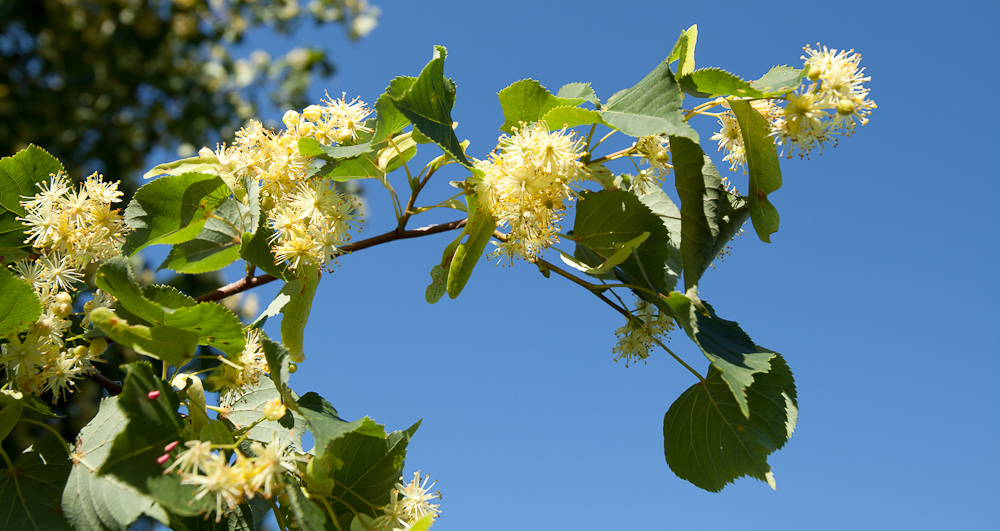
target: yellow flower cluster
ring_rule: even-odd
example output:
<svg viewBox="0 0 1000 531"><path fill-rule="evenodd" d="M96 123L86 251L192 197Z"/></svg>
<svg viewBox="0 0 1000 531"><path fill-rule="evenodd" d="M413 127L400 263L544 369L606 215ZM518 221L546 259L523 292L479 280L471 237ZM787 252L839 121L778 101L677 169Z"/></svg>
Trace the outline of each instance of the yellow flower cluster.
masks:
<svg viewBox="0 0 1000 531"><path fill-rule="evenodd" d="M223 454L214 450L211 442L193 440L185 442L186 450L178 454L171 465L165 469L164 473L176 472L181 475L182 484L196 485L195 499L199 500L211 495L215 501L216 522L221 521L223 515L234 510L247 499L251 499L259 494L269 499L282 489L282 476L297 471L294 463L295 457L286 453L286 445L275 435L269 444L251 443L251 450L255 457L249 457L238 451L234 452L236 460L231 464ZM172 443L162 462L166 462L176 443Z"/></svg>
<svg viewBox="0 0 1000 531"><path fill-rule="evenodd" d="M877 105L869 97L870 90L863 85L872 78L864 75L864 68L860 66L861 56L851 51L806 46L802 57L808 70L806 82L795 91L784 97L784 107L779 107L767 100L755 100L750 103L770 122L771 134L779 145L787 145L789 158L796 150L804 159L816 145L822 150L827 142L837 145L836 136L851 136L856 124L866 125L871 112ZM738 123L730 110L718 117L722 129L710 138L719 142L719 150L726 150L725 159L733 170L745 164L745 154Z"/></svg>
<svg viewBox="0 0 1000 531"><path fill-rule="evenodd" d="M633 361L643 361L647 358L656 338L664 335L674 328L674 323L668 316L661 314L655 306L645 300L638 300L633 315L635 316L615 332L620 337L617 345L613 348L613 352L617 353L615 361L624 359L627 367Z"/></svg>
<svg viewBox="0 0 1000 531"><path fill-rule="evenodd" d="M242 352L233 359L222 356L218 357L222 363L216 369L206 380L209 388L219 392L219 406L225 408L230 407L253 387L259 383L261 377L269 372L267 361L260 343L259 333L258 329L248 328L246 332L246 344Z"/></svg>
<svg viewBox="0 0 1000 531"><path fill-rule="evenodd" d="M418 470L411 481L404 485L401 478L396 484L390 499L390 503L383 508L384 515L380 516L372 521L372 528L378 531L400 529L408 529L414 522L427 515L432 515L432 520L440 515L441 510L439 504L428 503L432 500L441 498L440 491L430 492L436 482L427 485L430 479L429 474L421 480L421 474Z"/></svg>
<svg viewBox="0 0 1000 531"><path fill-rule="evenodd" d="M11 266L14 272L32 287L42 306L42 314L25 332L7 337L8 342L0 347L0 364L17 390L37 395L50 391L55 402L73 390L74 382L92 369L92 362L97 361L108 344L101 338L87 344L67 345L64 336L71 327L70 317L75 293L82 282L85 268L92 263L120 255L120 246L124 242L126 227L118 209L111 208L112 204L120 201L121 192L117 189L118 183L107 183L96 173L90 176L76 189L62 172L38 184L39 192L19 202L26 210L25 216L17 219L27 227L25 243L31 244L38 256L15 261ZM87 310L97 305L108 307L114 304L114 298L97 290Z"/></svg>
<svg viewBox="0 0 1000 531"><path fill-rule="evenodd" d="M651 189L660 187L672 167L669 163L669 137L664 134L639 137L634 145L637 151L642 158L641 162L648 164L649 168L639 170L635 176L631 178L631 190L639 196L649 193Z"/></svg>
<svg viewBox="0 0 1000 531"><path fill-rule="evenodd" d="M718 150L725 150L724 160L730 164L730 169L734 171L741 167L745 173L746 156L744 144L737 118L732 111L727 111L719 115L720 131L714 134L710 139L718 141ZM771 125L780 117L781 109L770 100L763 99L750 101L751 106L763 116ZM727 108L729 107L728 103L723 103Z"/></svg>
<svg viewBox="0 0 1000 531"><path fill-rule="evenodd" d="M283 119L286 129L276 133L266 129L256 120L238 132L235 143L231 146L221 145L214 153L206 147L202 151L202 156L213 155L219 160L220 176L235 190L246 191L247 182L256 181L260 186L262 204L267 212L268 225L274 232L271 243L277 262L286 262L295 269L301 266L322 267L342 245L350 239L349 230L358 228L359 221L354 200L338 191L330 180L306 176L313 159L299 152L298 141L302 138L313 138L325 145L350 145L357 141L360 133L371 131L363 124L371 112L361 100L328 99L323 104L309 106L301 113L288 110Z"/></svg>
<svg viewBox="0 0 1000 531"><path fill-rule="evenodd" d="M563 130L550 132L543 121L517 128L513 135L501 137L498 148L487 161L476 161L475 166L483 175L476 180L475 187L480 207L493 216L501 229L508 232L508 241L501 243L495 254L512 259L519 256L533 262L544 250L558 240L558 222L562 219L568 202L575 196L569 185L578 180L584 170L578 159L583 155L582 142Z"/></svg>

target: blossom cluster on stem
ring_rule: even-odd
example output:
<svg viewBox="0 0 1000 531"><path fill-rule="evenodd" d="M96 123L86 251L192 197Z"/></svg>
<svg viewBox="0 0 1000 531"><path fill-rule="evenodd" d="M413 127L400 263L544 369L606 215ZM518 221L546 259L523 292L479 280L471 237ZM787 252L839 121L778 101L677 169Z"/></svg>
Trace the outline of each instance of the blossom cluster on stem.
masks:
<svg viewBox="0 0 1000 531"><path fill-rule="evenodd" d="M533 261L558 240L559 223L575 193L570 186L578 181L585 170L579 159L584 154L581 140L563 130L549 132L546 122L542 121L515 128L513 135L501 137L497 148L488 160L476 161L475 167L482 175L474 180L479 207L496 219L500 229L508 232L507 242L501 242L494 255L510 259L521 258Z"/></svg>
<svg viewBox="0 0 1000 531"><path fill-rule="evenodd" d="M54 403L73 390L76 381L92 370L92 363L97 361L108 345L102 338L89 341L69 340L65 337L77 318L84 327L90 324L87 315L95 306L110 307L116 302L113 297L98 290L84 307L84 316L77 316L73 310L73 303L82 284L86 267L119 255L127 230L119 209L111 207L121 201L117 183L106 182L95 172L76 187L64 173L60 172L37 184L38 192L32 196L22 196L21 206L25 209L25 216L16 218L25 225L26 244L30 244L35 255L13 262L10 266L15 274L30 285L42 306L41 315L24 332L7 337L7 342L0 346L0 364L14 388L35 395L51 392Z"/></svg>
<svg viewBox="0 0 1000 531"><path fill-rule="evenodd" d="M359 229L360 219L354 199L338 190L332 181L307 174L314 158L300 153L298 143L301 138L313 138L325 146L355 144L363 133L371 132L364 122L372 112L359 98L347 102L343 97L339 99L327 98L322 105L311 105L300 113L291 109L283 117L285 129L277 132L266 129L260 122L254 121L238 132L232 145L221 144L215 151L203 147L201 155L217 157L220 175L239 196L250 193L250 189L259 185L260 203L266 212L268 227L272 232L270 240L276 263L286 263L293 269L304 267L323 267L350 238L350 231Z"/></svg>
<svg viewBox="0 0 1000 531"><path fill-rule="evenodd" d="M752 100L751 105L769 122L771 134L777 144L786 147L789 159L796 152L803 158L808 157L814 148L822 149L828 144L836 145L838 136L851 136L857 124L867 125L871 112L878 106L869 97L870 89L864 86L871 78L864 74L864 68L860 66L861 56L852 50L831 49L817 44L817 49L806 45L802 58L807 69L806 77L798 89L778 99L782 106L769 99ZM730 163L730 169L745 168L745 149L738 122L730 110L719 115L720 130L710 138L718 142L718 149L725 152L724 160Z"/></svg>

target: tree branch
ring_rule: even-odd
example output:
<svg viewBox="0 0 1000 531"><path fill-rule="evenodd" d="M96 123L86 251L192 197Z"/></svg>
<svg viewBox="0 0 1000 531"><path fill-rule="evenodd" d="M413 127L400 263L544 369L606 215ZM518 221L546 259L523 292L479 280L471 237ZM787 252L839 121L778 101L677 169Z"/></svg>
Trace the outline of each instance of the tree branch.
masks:
<svg viewBox="0 0 1000 531"><path fill-rule="evenodd" d="M446 223L409 230L401 230L397 229L377 236L342 246L333 256L339 256L385 243L398 240L420 237L458 229L464 227L467 222L467 218ZM269 274L264 274L257 276L247 277L236 281L213 291L200 296L195 299L199 302L216 301L273 281L277 278Z"/></svg>
<svg viewBox="0 0 1000 531"><path fill-rule="evenodd" d="M119 395L123 389L123 385L111 380L98 372L95 371L85 374L85 377L95 382L103 388L112 396Z"/></svg>

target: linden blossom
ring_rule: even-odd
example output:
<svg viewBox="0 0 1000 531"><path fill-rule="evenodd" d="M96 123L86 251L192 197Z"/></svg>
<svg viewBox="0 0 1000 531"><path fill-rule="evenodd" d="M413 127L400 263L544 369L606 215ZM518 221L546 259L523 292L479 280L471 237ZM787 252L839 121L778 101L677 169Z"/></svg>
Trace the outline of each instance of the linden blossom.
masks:
<svg viewBox="0 0 1000 531"><path fill-rule="evenodd" d="M784 107L779 107L770 100L752 100L751 105L770 123L771 133L778 145L788 145L788 158L797 150L801 158L808 157L812 149L818 145L821 151L827 141L836 145L836 136L851 136L856 123L867 124L871 111L878 107L868 96L870 91L863 85L872 78L863 75L864 68L860 67L861 56L853 52L826 48L816 49L806 46L802 57L808 70L807 81L795 91L780 98L786 102ZM726 111L717 117L722 129L710 138L718 142L718 149L726 153L724 158L733 170L745 166L745 150L738 122L731 111Z"/></svg>
<svg viewBox="0 0 1000 531"><path fill-rule="evenodd" d="M547 248L557 241L558 223L564 215L567 201L571 201L574 194L569 185L579 180L583 167L579 160L584 153L582 140L573 138L573 133L567 134L564 130L549 132L544 121L517 128L514 135L501 137L498 147L501 153L494 153L487 161L476 161L476 166L484 175L475 183L481 207L485 207L498 222L498 226L509 232L509 240L500 244L494 255L508 257L509 262L518 256L533 262Z"/></svg>
<svg viewBox="0 0 1000 531"><path fill-rule="evenodd" d="M330 181L318 178L306 178L306 171L313 159L298 152L298 141L302 138L313 138L325 145L348 144L356 141L359 132L368 131L362 124L371 111L358 97L349 102L327 98L322 105L310 105L301 114L291 109L282 118L287 129L279 132L266 131L257 120L238 132L234 145L220 145L214 153L219 161L220 176L236 190L246 178L261 182L262 205L266 207L268 223L274 234L270 240L277 263L287 262L293 270L303 266L323 267L339 247L350 240L350 230L360 230L360 218L355 212L357 202L339 191ZM203 156L214 154L207 148L202 149Z"/></svg>

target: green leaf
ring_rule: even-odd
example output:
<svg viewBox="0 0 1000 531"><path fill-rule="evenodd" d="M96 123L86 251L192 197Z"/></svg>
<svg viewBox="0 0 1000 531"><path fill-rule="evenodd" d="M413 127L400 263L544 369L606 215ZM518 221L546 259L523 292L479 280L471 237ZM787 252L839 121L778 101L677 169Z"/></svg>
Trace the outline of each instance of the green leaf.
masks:
<svg viewBox="0 0 1000 531"><path fill-rule="evenodd" d="M430 273L433 282L425 289L425 298L428 303L433 304L439 301L447 291L447 282L450 270L450 266L455 254L457 248L464 238L464 232L453 240L443 251L441 263L433 267Z"/></svg>
<svg viewBox="0 0 1000 531"><path fill-rule="evenodd" d="M148 323L163 323L165 314L163 307L146 299L132 276L131 268L127 259L123 257L115 257L102 264L96 273L95 280L97 287L118 298L119 306Z"/></svg>
<svg viewBox="0 0 1000 531"><path fill-rule="evenodd" d="M279 279L288 280L294 276L284 263L277 264L275 256L268 240L274 233L272 229L266 225L265 219L262 215L257 231L252 234L246 232L242 236L242 242L239 253L241 258L252 265Z"/></svg>
<svg viewBox="0 0 1000 531"><path fill-rule="evenodd" d="M299 410L306 419L316 442L314 465L307 478L313 488L327 488L333 484L331 495L334 514L348 522L350 517L359 512L374 515L372 507L388 504L390 494L401 473L407 444L419 425L419 421L405 431L385 434L383 427L366 418L349 423L339 418L336 411L330 404L314 393L308 393L299 400ZM333 478L332 483L325 478Z"/></svg>
<svg viewBox="0 0 1000 531"><path fill-rule="evenodd" d="M282 396L270 378L261 378L257 385L251 386L247 393L234 403L230 412L225 418L232 423L238 430L251 425L263 417L263 410L267 403ZM302 452L302 435L306 428L306 419L288 408L285 415L277 421L263 420L247 432L247 438L266 444L272 442L272 437L277 436L279 440L286 444L292 445L296 451ZM288 403L294 405L294 401Z"/></svg>
<svg viewBox="0 0 1000 531"><path fill-rule="evenodd" d="M119 316L109 311L100 313L104 325L118 327L115 332L102 328L106 333L122 333L122 340L138 345L142 353L162 359L170 364L175 364L178 351L167 346L163 353L147 352L150 348L160 347L156 341L165 341L178 348L187 349L192 336L196 344L211 346L228 354L239 354L246 342L238 316L217 303L199 303L172 288L165 286L149 286L140 289L133 279L128 261L120 256L108 261L99 268L95 278L97 286L119 299ZM119 321L123 319L130 322L113 325L111 319ZM174 339L170 336L175 330L179 333ZM142 325L164 325L150 328ZM155 340L151 344L145 340Z"/></svg>
<svg viewBox="0 0 1000 531"><path fill-rule="evenodd" d="M455 87L453 82L443 76L443 66L447 52L443 46L435 46L433 59L427 64L413 84L401 96L389 95L392 101L400 112L413 124L415 129L432 140L463 166L471 167L471 163L465 156L460 142L454 132L451 112L455 99Z"/></svg>
<svg viewBox="0 0 1000 531"><path fill-rule="evenodd" d="M698 138L697 132L688 125L680 108L683 96L679 86L666 62L661 62L653 71L631 88L617 94L611 98L600 113L606 123L628 135L636 137L654 135L662 133L688 138L697 142Z"/></svg>
<svg viewBox="0 0 1000 531"><path fill-rule="evenodd" d="M288 388L289 375L290 353L284 346L267 338L265 334L261 331L260 342L267 361L269 376L279 394L280 394L286 407L295 408L297 400L295 394Z"/></svg>
<svg viewBox="0 0 1000 531"><path fill-rule="evenodd" d="M665 263L665 271L668 286L675 286L682 273L681 249L682 231L682 226L680 209L662 189L654 188L639 197L640 201L652 211L661 221L668 232L669 238L669 256Z"/></svg>
<svg viewBox="0 0 1000 531"><path fill-rule="evenodd" d="M139 188L124 213L125 222L132 230L121 251L130 257L149 245L182 243L198 236L211 214L230 194L230 187L220 178L213 175L197 173L161 177Z"/></svg>
<svg viewBox="0 0 1000 531"><path fill-rule="evenodd" d="M388 139L402 132L405 127L410 124L409 120L396 108L392 101L391 96L393 87L391 84L385 93L380 96L373 107L376 113L375 125L373 130L372 143L379 144L388 141ZM399 79L405 79L409 81L404 88L397 86L398 94L401 95L413 84L414 78L396 78ZM395 82L401 84L404 82Z"/></svg>
<svg viewBox="0 0 1000 531"><path fill-rule="evenodd" d="M672 292L663 299L671 310L672 315L683 328L687 334L699 347L715 368L721 372L721 378L725 381L744 416L749 416L750 412L745 391L754 381L755 374L768 371L771 367L770 362L777 354L758 347L736 322L719 318L709 304L693 300L683 294Z"/></svg>
<svg viewBox="0 0 1000 531"><path fill-rule="evenodd" d="M798 413L795 385L792 373L781 355L775 354L768 372L758 373L754 382L747 390L750 415L746 416L741 412L719 370L710 365L706 381L694 384L671 405L664 418L664 445L666 461L676 475L707 491L717 492L739 477L751 476L775 486L767 456L782 447L795 429Z"/></svg>
<svg viewBox="0 0 1000 531"><path fill-rule="evenodd" d="M297 406L300 413L305 419L309 430L313 435L315 443L315 452L317 456L326 452L330 444L348 434L356 431L369 436L385 439L386 435L382 426L375 423L367 417L351 422L345 421L339 417L337 412L331 404L314 392L308 392L297 401Z"/></svg>
<svg viewBox="0 0 1000 531"><path fill-rule="evenodd" d="M447 291L450 298L454 299L461 293L471 276L472 272L483 253L496 228L496 220L487 212L481 211L476 205L475 195L468 195L467 199L469 214L468 221L460 238L467 235L468 239L457 247L450 265L447 283Z"/></svg>
<svg viewBox="0 0 1000 531"><path fill-rule="evenodd" d="M377 167L385 174L389 173L401 167L417 153L416 143L411 133L405 133L394 137L390 143L378 151L376 162Z"/></svg>
<svg viewBox="0 0 1000 531"><path fill-rule="evenodd" d="M614 191L584 192L578 202L575 222L571 239L577 243L575 256L579 261L596 268L613 256L624 246L640 237L645 232L650 233L624 262L620 263L617 267L627 283L644 286L661 293L670 292L676 279L667 278L665 265L671 258L670 235L661 220L632 193L621 190Z"/></svg>
<svg viewBox="0 0 1000 531"><path fill-rule="evenodd" d="M807 69L797 69L786 66L775 66L759 79L751 82L751 85L765 96L780 96L792 91L799 87L803 79L807 73Z"/></svg>
<svg viewBox="0 0 1000 531"><path fill-rule="evenodd" d="M731 100L730 104L740 126L749 174L749 208L751 220L760 240L770 243L770 235L778 230L779 224L778 212L768 199L768 195L780 188L782 181L779 159L768 121L746 101Z"/></svg>
<svg viewBox="0 0 1000 531"><path fill-rule="evenodd" d="M157 270L168 269L181 273L198 274L221 269L239 259L243 233L253 230L250 210L247 206L230 196L213 213L213 217L208 220L201 231L194 239L173 245L167 257Z"/></svg>
<svg viewBox="0 0 1000 531"><path fill-rule="evenodd" d="M74 529L96 529L125 530L142 515L148 515L165 524L169 522L169 517L155 500L118 481L113 476L98 476L95 471L106 461L115 438L125 431L129 421L119 407L117 397L108 397L101 401L98 413L79 433L74 454L80 458L74 463L62 495L62 512Z"/></svg>
<svg viewBox="0 0 1000 531"><path fill-rule="evenodd" d="M600 112L583 108L566 106L558 106L547 111L542 118L546 123L550 130L562 128L570 128L582 125L589 125L593 124L608 125L602 118Z"/></svg>
<svg viewBox="0 0 1000 531"><path fill-rule="evenodd" d="M717 68L699 69L677 80L685 93L704 98L716 96L731 96L755 98L764 97L763 93L753 87L750 82L745 81L730 73Z"/></svg>
<svg viewBox="0 0 1000 531"><path fill-rule="evenodd" d="M299 139L298 146L300 154L312 157L319 157L331 161L337 161L355 158L367 153L373 152L373 148L370 142L365 142L357 145L341 146L329 146L322 144L314 138L310 137L304 137Z"/></svg>
<svg viewBox="0 0 1000 531"><path fill-rule="evenodd" d="M194 173L217 174L219 165L218 158L214 155L209 156L201 156L185 158L168 163L160 164L154 167L143 175L144 180L152 179L164 176L175 176L190 173Z"/></svg>
<svg viewBox="0 0 1000 531"><path fill-rule="evenodd" d="M201 302L194 306L179 308L166 315L163 324L188 332L196 334L198 344L210 346L229 355L234 356L240 354L246 345L246 341L242 325L238 317L222 305L214 302Z"/></svg>
<svg viewBox="0 0 1000 531"><path fill-rule="evenodd" d="M332 493L335 501L332 505L335 514L351 516L356 512L367 512L374 515L370 507L388 504L394 485L399 481L401 474L408 442L419 426L419 421L405 431L396 431L386 437L364 432L359 429L331 442L327 448L327 453L346 464L333 472L331 476L337 483Z"/></svg>
<svg viewBox="0 0 1000 531"><path fill-rule="evenodd" d="M675 183L681 203L681 259L683 266L685 290L697 286L702 275L711 264L718 254L743 225L750 213L744 200L726 192L718 171L696 143L680 137L670 137L675 177Z"/></svg>
<svg viewBox="0 0 1000 531"><path fill-rule="evenodd" d="M232 434L225 424L218 420L210 420L199 430L199 440L205 442L209 442L215 445L232 445L235 441Z"/></svg>
<svg viewBox="0 0 1000 531"><path fill-rule="evenodd" d="M24 242L26 237L24 233L25 226L15 218L25 216L26 211L20 204L23 196L30 197L35 195L38 191L36 183L48 181L50 175L64 171L62 164L43 149L32 144L14 155L0 159L0 255L4 256L0 261L8 261L13 257L20 254L18 250L27 247Z"/></svg>
<svg viewBox="0 0 1000 531"><path fill-rule="evenodd" d="M619 248L614 253L598 266L591 267L567 254L561 254L561 258L566 264L571 266L586 274L594 276L601 276L613 272L614 268L632 256L633 251L638 248L641 244L647 240L650 234L649 232L643 232L636 238L620 244L615 244L614 248Z"/></svg>
<svg viewBox="0 0 1000 531"><path fill-rule="evenodd" d="M0 266L0 306L0 339L23 330L36 321L42 310L41 303L30 285L22 279L16 277L5 267Z"/></svg>
<svg viewBox="0 0 1000 531"><path fill-rule="evenodd" d="M301 290L301 281L294 279L286 283L268 306L254 321L250 326L254 328L261 328L268 318L273 317L280 314L293 296Z"/></svg>
<svg viewBox="0 0 1000 531"><path fill-rule="evenodd" d="M425 291L425 299L429 304L434 304L440 300L447 291L448 269L441 265L434 265L429 273L433 280L427 287Z"/></svg>
<svg viewBox="0 0 1000 531"><path fill-rule="evenodd" d="M558 90L556 97L562 99L572 99L570 100L580 99L595 105L599 104L599 100L590 83L575 82L564 85Z"/></svg>
<svg viewBox="0 0 1000 531"><path fill-rule="evenodd" d="M177 517L175 514L167 525L172 531L254 531L260 529L269 529L265 527L260 527L260 522L271 508L270 502L262 497L258 496L237 506L235 510L224 515L221 522L216 522L214 518L207 518L200 516Z"/></svg>
<svg viewBox="0 0 1000 531"><path fill-rule="evenodd" d="M140 292L143 298L151 302L164 308L171 308L171 309L192 307L197 306L199 302L170 285L158 284L150 284L140 288Z"/></svg>
<svg viewBox="0 0 1000 531"><path fill-rule="evenodd" d="M291 294L290 300L285 304L282 310L283 315L281 323L281 342L290 353L291 360L296 363L302 362L305 356L303 351L304 341L304 329L309 317L312 303L319 281L319 268L304 267L298 272L299 290Z"/></svg>
<svg viewBox="0 0 1000 531"><path fill-rule="evenodd" d="M20 420L24 405L24 399L21 391L6 389L0 390L0 441L4 440L13 428Z"/></svg>
<svg viewBox="0 0 1000 531"><path fill-rule="evenodd" d="M36 183L48 181L51 174L55 174L64 171L62 164L45 150L34 145L30 145L12 156L0 158L0 209L14 213L18 216L23 216L26 211L20 204L22 197L30 197L35 195L38 191Z"/></svg>
<svg viewBox="0 0 1000 531"><path fill-rule="evenodd" d="M292 488L287 488L283 491L288 497L288 505L298 524L299 528L308 530L339 531L340 527L334 525L329 516L316 504L311 501L301 489L293 486Z"/></svg>
<svg viewBox="0 0 1000 531"><path fill-rule="evenodd" d="M385 178L385 172L377 166L377 150L385 146L385 143L371 143L372 133L362 132L358 141L363 145L370 146L367 150L362 152L351 158L343 158L333 162L326 162L327 159L320 159L319 162L325 165L316 171L317 175L337 181L342 182L355 179L374 178L384 182Z"/></svg>
<svg viewBox="0 0 1000 531"><path fill-rule="evenodd" d="M214 508L214 500L207 496L199 500L194 499L195 485L181 485L181 476L175 473L163 474L164 468L156 460L164 454L166 445L175 441L183 443L184 421L178 413L179 401L175 391L153 374L151 364L144 362L136 362L122 366L126 373L122 392L119 396L118 405L122 412L128 419L127 427L116 436L104 464L100 466L98 474L109 474L140 492L153 498L167 510L181 516L193 516Z"/></svg>
<svg viewBox="0 0 1000 531"><path fill-rule="evenodd" d="M157 325L150 327L143 325L129 325L127 321L119 317L112 311L106 308L96 308L90 313L91 321L114 341L130 348L141 354L162 360L169 365L178 366L185 360L193 356L198 344L198 337L196 333L186 330L169 326Z"/></svg>
<svg viewBox="0 0 1000 531"><path fill-rule="evenodd" d="M526 79L516 82L503 89L498 94L505 121L500 130L506 133L512 133L512 128L519 127L521 123L530 123L539 121L551 109L562 106L574 107L588 100L581 97L573 98L566 98L554 96L537 81L530 79Z"/></svg>
<svg viewBox="0 0 1000 531"><path fill-rule="evenodd" d="M697 25L693 25L682 32L665 63L669 64L675 61L679 61L677 72L679 77L684 76L694 71L695 67L695 62L694 55L697 38Z"/></svg>
<svg viewBox="0 0 1000 531"><path fill-rule="evenodd" d="M242 227L244 232L256 232L262 223L261 216L260 193L260 184L257 178L247 175L242 178L241 183L241 188L246 191L246 196L240 200L240 212L241 224L237 226Z"/></svg>
<svg viewBox="0 0 1000 531"><path fill-rule="evenodd" d="M54 435L48 435L36 443L15 459L13 467L0 474L0 521L5 529L24 531L53 531L70 530L71 528L61 513L60 500L71 465L62 442Z"/></svg>
<svg viewBox="0 0 1000 531"><path fill-rule="evenodd" d="M32 395L23 395L23 400L24 408L38 416L47 419L56 419L64 417L55 413L54 413L49 405L41 400L38 396Z"/></svg>

